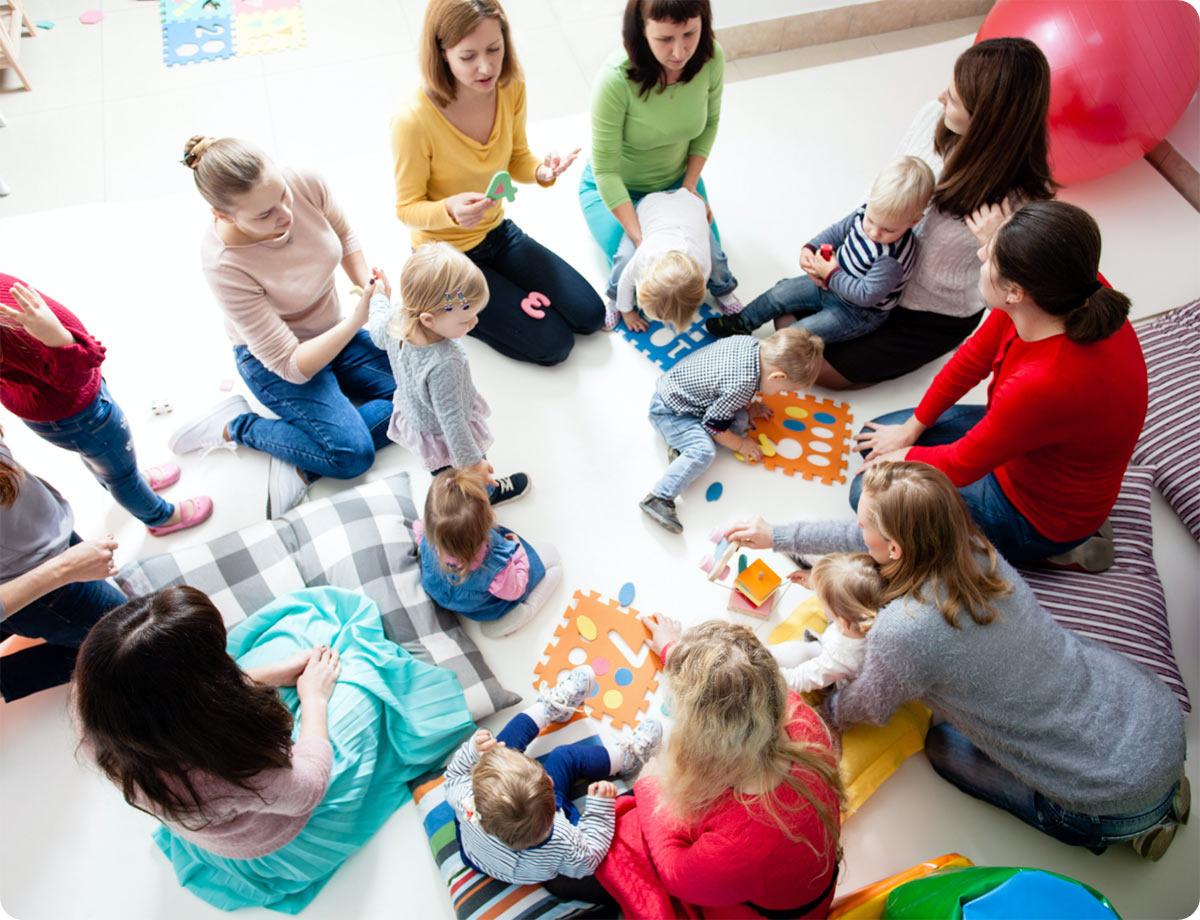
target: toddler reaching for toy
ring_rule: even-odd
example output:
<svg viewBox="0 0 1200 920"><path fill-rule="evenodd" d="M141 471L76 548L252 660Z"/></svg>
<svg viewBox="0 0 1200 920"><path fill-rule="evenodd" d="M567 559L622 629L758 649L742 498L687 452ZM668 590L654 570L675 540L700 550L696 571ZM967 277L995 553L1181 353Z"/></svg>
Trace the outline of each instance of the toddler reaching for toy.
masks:
<svg viewBox="0 0 1200 920"><path fill-rule="evenodd" d="M868 632L879 610L886 602L886 583L873 559L867 553L839 553L824 556L815 563L807 580L816 595L830 626L824 632L812 639L793 641L767 646L778 662L788 687L798 693L822 689L843 680L852 680L860 673L865 659Z"/></svg>
<svg viewBox="0 0 1200 920"><path fill-rule="evenodd" d="M491 503L496 506L515 499L529 491L529 477L523 472L496 479L484 453L494 440L485 419L491 411L473 385L466 352L459 339L474 328L489 298L488 284L479 268L456 248L439 241L419 246L405 264L400 279L401 303L393 309L389 289L371 296L368 330L374 345L387 351L396 386L387 436L421 457L427 470L436 473L449 467L477 470L484 478Z"/></svg>
<svg viewBox="0 0 1200 920"><path fill-rule="evenodd" d="M529 622L559 584L562 574L562 561L555 547L544 543L538 551L509 530L496 524L482 474L476 469L461 470L451 469L437 473L426 497L423 519L414 523L415 537L419 544L423 588L438 605L484 623L482 629L485 636L496 638L507 636Z"/></svg>
<svg viewBox="0 0 1200 920"><path fill-rule="evenodd" d="M867 202L808 242L801 251L800 264L806 275L780 281L772 289L754 299L740 314L706 320L706 329L717 337L750 333L761 324L789 313L799 316L796 322L831 343L862 337L883 323L889 310L898 303L913 268L918 243L912 230L922 219L936 183L930 166L916 156L901 156L890 162L875 180ZM827 257L819 254L823 246L835 251Z"/></svg>
<svg viewBox="0 0 1200 920"><path fill-rule="evenodd" d="M561 745L550 752L543 765L522 753L550 721L568 722L589 694L595 672L587 665L575 668L549 690L544 683L537 702L514 717L496 737L483 728L459 748L445 772L445 799L454 811L463 859L472 869L513 885L546 882L561 874L578 879L592 875L609 849L614 832L616 787L606 777L635 774L661 745L662 725L654 719L643 720L627 739L615 745ZM569 796L575 781L593 781L587 791L585 812L581 815Z"/></svg>
<svg viewBox="0 0 1200 920"><path fill-rule="evenodd" d="M729 316L743 309L734 292L738 282L729 270L727 259L709 223L706 203L699 196L683 189L649 193L637 204L636 209L642 232L642 241L636 248L628 236L624 237L615 257L607 291L605 328L612 330L621 319L631 331L640 332L649 328L637 308L680 331L692 325L708 287L723 313Z"/></svg>

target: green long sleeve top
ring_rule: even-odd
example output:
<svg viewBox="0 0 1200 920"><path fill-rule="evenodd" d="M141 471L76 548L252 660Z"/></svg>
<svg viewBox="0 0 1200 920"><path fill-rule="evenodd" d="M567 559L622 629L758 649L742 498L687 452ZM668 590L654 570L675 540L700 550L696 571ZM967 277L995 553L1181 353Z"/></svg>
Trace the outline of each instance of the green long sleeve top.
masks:
<svg viewBox="0 0 1200 920"><path fill-rule="evenodd" d="M689 82L652 88L648 96L638 96L639 86L627 77L628 57L623 50L611 56L601 68L594 85L592 103L592 152L591 163L599 193L610 210L630 200L629 188L639 192L661 191L679 180L686 170L689 155L709 156L717 133L723 88L724 58L720 45L714 42L714 55Z"/></svg>

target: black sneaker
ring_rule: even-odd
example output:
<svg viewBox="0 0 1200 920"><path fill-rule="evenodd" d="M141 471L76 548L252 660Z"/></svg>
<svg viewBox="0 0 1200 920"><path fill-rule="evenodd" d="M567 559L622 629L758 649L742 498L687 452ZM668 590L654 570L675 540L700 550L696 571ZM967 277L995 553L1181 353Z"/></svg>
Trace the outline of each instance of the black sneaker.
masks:
<svg viewBox="0 0 1200 920"><path fill-rule="evenodd" d="M490 489L489 500L493 507L498 506L517 499L528 493L531 488L531 480L527 474L518 472L498 479L496 485Z"/></svg>
<svg viewBox="0 0 1200 920"><path fill-rule="evenodd" d="M705 321L705 329L716 338L723 338L735 335L749 335L754 331L747 327L740 313L732 316L723 316L711 318Z"/></svg>
<svg viewBox="0 0 1200 920"><path fill-rule="evenodd" d="M682 532L682 525L678 519L674 501L656 496L649 493L639 504L640 508L657 523L669 531L678 534Z"/></svg>

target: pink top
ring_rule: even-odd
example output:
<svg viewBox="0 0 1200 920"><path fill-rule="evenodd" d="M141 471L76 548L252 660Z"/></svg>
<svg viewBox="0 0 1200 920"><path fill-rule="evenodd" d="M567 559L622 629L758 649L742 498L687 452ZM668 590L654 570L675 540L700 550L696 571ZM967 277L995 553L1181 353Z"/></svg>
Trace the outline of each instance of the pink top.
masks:
<svg viewBox="0 0 1200 920"><path fill-rule="evenodd" d="M296 346L327 331L340 320L341 310L334 284L334 271L342 259L362 248L321 177L287 168L281 171L293 194L293 223L282 237L244 245L228 245L219 238L214 226L207 229L202 244L202 269L224 315L226 331L234 345L245 345L268 370L287 381L299 384L311 379L300 372L295 359Z"/></svg>
<svg viewBox="0 0 1200 920"><path fill-rule="evenodd" d="M281 848L298 835L327 791L332 763L332 746L325 738L304 738L293 744L291 768L264 770L251 780L257 792L246 790L196 770L191 776L193 786L214 821L201 830L191 830L159 816L174 833L211 853L227 858L246 859L261 857ZM137 803L153 813L154 809L142 801Z"/></svg>

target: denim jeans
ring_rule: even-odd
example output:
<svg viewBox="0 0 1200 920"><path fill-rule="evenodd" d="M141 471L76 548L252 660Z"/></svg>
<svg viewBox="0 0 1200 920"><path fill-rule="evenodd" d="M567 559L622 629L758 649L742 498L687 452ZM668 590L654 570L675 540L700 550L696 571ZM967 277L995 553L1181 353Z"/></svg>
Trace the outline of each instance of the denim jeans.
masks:
<svg viewBox="0 0 1200 920"><path fill-rule="evenodd" d="M650 403L649 420L669 446L679 451L679 455L668 466L662 477L650 490L651 494L666 499L673 500L708 468L715 458L717 445L698 417L678 414L672 411L656 392ZM736 413L730 430L743 434L749 427L749 415L744 409Z"/></svg>
<svg viewBox="0 0 1200 920"><path fill-rule="evenodd" d="M507 357L545 366L557 364L566 359L573 347L575 334L591 334L603 326L604 309L602 300L588 281L560 257L527 235L512 221L506 219L488 234L481 243L465 253L483 272L489 288L488 306L478 315L478 324L470 334ZM542 319L536 319L522 310L521 303L535 289L551 301Z"/></svg>
<svg viewBox="0 0 1200 920"><path fill-rule="evenodd" d="M741 313L743 320L751 331L768 321L789 313L798 315L797 323L820 337L827 343L845 341L863 336L879 327L887 319L888 311L851 305L834 293L822 288L806 275L795 278L781 280L772 288L749 303Z"/></svg>
<svg viewBox="0 0 1200 920"><path fill-rule="evenodd" d="M543 765L551 779L554 789L556 806L564 812L572 824L579 824L580 814L571 797L572 787L579 782L588 782L606 779L611 774L611 760L608 750L602 745L565 744L555 748L543 759ZM540 733L536 722L526 714L518 713L495 738L511 749L523 752L527 746Z"/></svg>
<svg viewBox="0 0 1200 920"><path fill-rule="evenodd" d="M1156 804L1141 812L1116 815L1093 815L1071 811L1046 798L989 758L949 723L944 722L930 729L925 742L926 754L935 771L945 779L968 794L1008 811L1026 823L1064 843L1099 850L1111 844L1128 841L1160 822L1170 810L1174 787Z"/></svg>
<svg viewBox="0 0 1200 920"><path fill-rule="evenodd" d="M708 290L715 296L722 296L736 289L738 282L729 269L727 258L716 235L710 226L709 238L711 265L711 272L706 282ZM613 301L617 299L618 281L626 266L636 251L631 239L626 235L622 235L620 244L613 261L612 268L606 290L606 296Z"/></svg>
<svg viewBox="0 0 1200 920"><path fill-rule="evenodd" d="M78 649L90 629L105 613L126 601L125 595L105 580L71 583L56 589L29 603L0 623L0 639L15 635L45 639L46 643L5 656L0 667L0 694L8 702L70 681ZM76 534L71 534L70 546L82 542Z"/></svg>
<svg viewBox="0 0 1200 920"><path fill-rule="evenodd" d="M1012 563L1034 562L1066 552L1084 542L1087 538L1066 542L1057 542L1044 537L1012 503L1004 493L994 473L990 473L975 482L959 488L972 518L999 553ZM924 431L915 444L922 446L934 446L952 443L963 437L984 415L986 407L976 405L955 405L946 411L935 424ZM872 421L883 424L903 424L913 415L914 409L905 409L882 416ZM862 488L862 476L856 476L851 483L850 503L856 510Z"/></svg>
<svg viewBox="0 0 1200 920"><path fill-rule="evenodd" d="M58 447L78 453L87 468L118 503L144 524L154 527L165 523L174 512L174 506L154 493L139 469L127 421L119 405L111 397L103 379L97 396L84 410L67 418L52 422L25 421L26 425L39 436Z"/></svg>
<svg viewBox="0 0 1200 920"><path fill-rule="evenodd" d="M386 352L375 347L366 331L360 329L329 365L301 385L288 382L264 367L243 344L233 348L238 369L254 396L280 418L271 420L250 412L238 416L228 424L229 439L298 466L310 482L322 476L344 479L356 478L372 467L376 450L390 443L387 433L395 385ZM352 398L363 401L357 408L350 402Z"/></svg>

